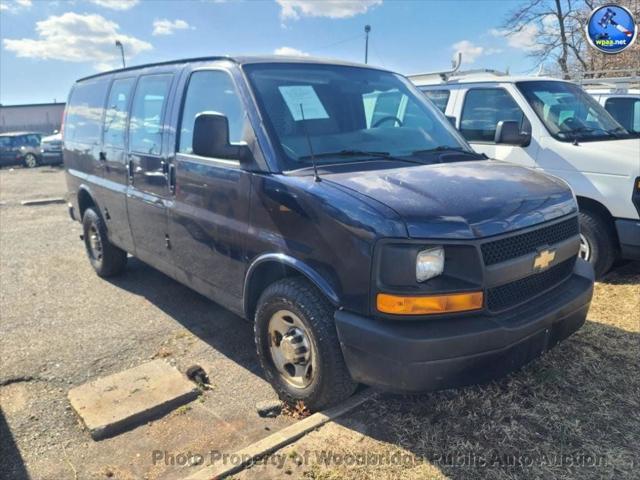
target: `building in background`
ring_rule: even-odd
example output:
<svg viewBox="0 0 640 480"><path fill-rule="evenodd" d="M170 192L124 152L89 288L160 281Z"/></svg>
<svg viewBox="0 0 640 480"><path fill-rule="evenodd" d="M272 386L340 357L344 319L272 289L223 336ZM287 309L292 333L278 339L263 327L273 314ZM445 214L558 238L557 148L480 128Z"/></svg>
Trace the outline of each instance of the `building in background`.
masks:
<svg viewBox="0 0 640 480"><path fill-rule="evenodd" d="M65 106L65 103L44 103L40 104L8 105L0 105L0 133L19 131L24 131L37 132L48 135L61 128L62 119Z"/></svg>

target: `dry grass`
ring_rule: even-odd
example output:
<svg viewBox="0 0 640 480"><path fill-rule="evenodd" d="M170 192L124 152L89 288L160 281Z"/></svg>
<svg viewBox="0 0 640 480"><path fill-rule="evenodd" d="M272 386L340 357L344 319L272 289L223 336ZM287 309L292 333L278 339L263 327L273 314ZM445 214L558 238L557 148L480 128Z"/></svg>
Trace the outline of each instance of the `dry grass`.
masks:
<svg viewBox="0 0 640 480"><path fill-rule="evenodd" d="M544 357L511 376L488 385L407 397L381 395L335 424L330 424L277 454L288 458L308 456L306 461L286 461L284 467L257 466L243 473L241 478L304 478L321 480L360 479L490 478L500 479L523 478L638 478L640 424L640 263L623 267L598 284L588 320L583 328ZM344 456L325 463L319 456L323 450Z"/></svg>

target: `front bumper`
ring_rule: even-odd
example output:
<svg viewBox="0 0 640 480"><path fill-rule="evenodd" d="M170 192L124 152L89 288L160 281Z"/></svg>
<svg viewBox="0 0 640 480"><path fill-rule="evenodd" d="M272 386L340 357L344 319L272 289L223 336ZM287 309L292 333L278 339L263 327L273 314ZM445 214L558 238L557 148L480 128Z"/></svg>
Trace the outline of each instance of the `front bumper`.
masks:
<svg viewBox="0 0 640 480"><path fill-rule="evenodd" d="M621 257L627 259L640 260L640 220L615 219L615 224L620 246Z"/></svg>
<svg viewBox="0 0 640 480"><path fill-rule="evenodd" d="M412 392L436 390L486 382L515 370L535 359L580 328L584 323L592 296L594 279L592 268L584 261L578 260L572 276L559 287L526 304L498 315L483 314L453 318L440 318L422 321L395 321L366 318L339 310L335 316L338 333L344 357L352 377L359 382L392 391Z"/></svg>
<svg viewBox="0 0 640 480"><path fill-rule="evenodd" d="M61 151L58 152L54 151L43 151L40 156L40 162L43 164L49 164L53 165L58 164L63 164L63 156Z"/></svg>

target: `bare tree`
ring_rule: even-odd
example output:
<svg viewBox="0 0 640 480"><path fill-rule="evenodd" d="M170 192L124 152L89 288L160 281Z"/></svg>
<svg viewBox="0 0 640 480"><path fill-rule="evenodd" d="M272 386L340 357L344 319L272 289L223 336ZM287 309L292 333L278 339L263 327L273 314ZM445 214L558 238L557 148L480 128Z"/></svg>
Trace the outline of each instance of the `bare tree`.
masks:
<svg viewBox="0 0 640 480"><path fill-rule="evenodd" d="M638 53L640 46L635 45L621 55L612 56L601 53L589 46L586 37L586 26L591 10L612 0L526 0L508 15L501 28L507 37L512 37L535 28L535 41L525 47L529 56L537 60L538 64L557 71L564 78L590 71L606 68L610 64L621 65L636 69L640 57ZM640 0L618 0L618 3L627 7L638 17Z"/></svg>

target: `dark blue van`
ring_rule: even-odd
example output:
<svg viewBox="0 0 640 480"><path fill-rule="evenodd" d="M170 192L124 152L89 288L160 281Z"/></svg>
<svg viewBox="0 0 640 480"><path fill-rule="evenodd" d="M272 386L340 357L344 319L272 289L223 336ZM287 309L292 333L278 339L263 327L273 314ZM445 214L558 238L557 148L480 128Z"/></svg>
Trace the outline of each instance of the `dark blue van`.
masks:
<svg viewBox="0 0 640 480"><path fill-rule="evenodd" d="M564 181L529 169L488 159L474 152L444 117L406 78L388 71L354 64L276 57L213 57L168 62L113 71L79 80L71 91L64 124L64 158L72 217L83 223L87 255L98 275L106 277L123 272L129 253L255 323L255 342L264 373L284 401L304 401L310 409L320 409L350 396L359 382L395 391L424 391L487 381L524 365L577 330L584 323L592 294L592 268L577 257L580 242L576 200Z"/></svg>

